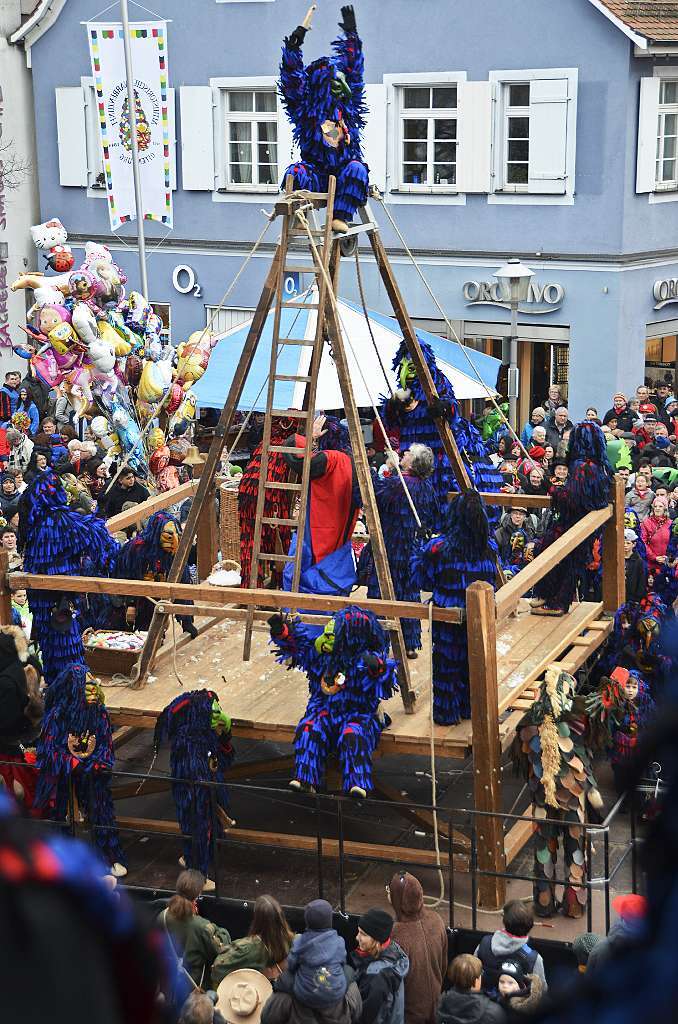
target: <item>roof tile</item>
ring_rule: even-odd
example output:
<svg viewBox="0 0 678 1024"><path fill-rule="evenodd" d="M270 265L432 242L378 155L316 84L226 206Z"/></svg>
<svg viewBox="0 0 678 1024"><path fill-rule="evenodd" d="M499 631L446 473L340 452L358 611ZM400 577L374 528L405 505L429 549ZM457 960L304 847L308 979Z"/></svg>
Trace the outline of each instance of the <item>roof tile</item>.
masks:
<svg viewBox="0 0 678 1024"><path fill-rule="evenodd" d="M678 0L600 0L606 8L635 32L651 40L659 42L673 42L678 41Z"/></svg>

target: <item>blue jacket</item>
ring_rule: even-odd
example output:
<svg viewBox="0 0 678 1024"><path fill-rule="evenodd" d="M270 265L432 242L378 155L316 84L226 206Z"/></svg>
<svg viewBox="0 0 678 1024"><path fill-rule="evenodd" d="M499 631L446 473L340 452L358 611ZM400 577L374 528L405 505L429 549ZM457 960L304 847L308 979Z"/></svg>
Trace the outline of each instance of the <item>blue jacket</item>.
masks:
<svg viewBox="0 0 678 1024"><path fill-rule="evenodd" d="M320 930L307 929L304 933L295 937L288 957L287 968L294 976L293 995L302 1003L314 1009L321 1009L341 1001L346 993L347 983L344 971L346 960L346 950L344 941L333 928Z"/></svg>
<svg viewBox="0 0 678 1024"><path fill-rule="evenodd" d="M391 940L387 946L382 949L378 958L364 956L357 950L352 955L352 963L356 971L356 979L363 1002L363 1009L360 1024L405 1024L404 989L404 980L409 971L409 958L395 941Z"/></svg>

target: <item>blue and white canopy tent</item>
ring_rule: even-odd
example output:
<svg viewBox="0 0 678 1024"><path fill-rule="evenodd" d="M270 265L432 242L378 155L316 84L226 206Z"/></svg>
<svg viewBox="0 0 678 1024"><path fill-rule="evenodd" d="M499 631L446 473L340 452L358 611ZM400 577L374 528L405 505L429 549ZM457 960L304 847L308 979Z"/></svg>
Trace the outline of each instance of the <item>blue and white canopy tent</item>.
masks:
<svg viewBox="0 0 678 1024"><path fill-rule="evenodd" d="M375 348L375 343L392 388L398 386L390 366L403 337L396 319L369 311L373 343L362 308L344 299L338 299L338 310L344 336L349 371L356 402L359 407L369 406L388 390ZM432 347L441 371L450 380L458 399L485 398L497 394L495 386L500 363L497 359L419 329L418 338ZM221 336L212 353L207 370L193 388L199 408L222 408L252 320L231 329ZM269 370L274 310L268 315L239 404L242 410L264 411L266 402L266 381ZM321 361L315 405L317 410L342 409L343 403L334 362L326 345ZM315 332L317 310L300 308L281 310L280 336L313 339ZM306 346L284 346L278 361L278 372L287 375L307 375L312 349ZM276 386L276 408L302 408L305 386L303 382L279 381ZM482 380L477 379L473 366ZM308 302L314 301L309 292Z"/></svg>

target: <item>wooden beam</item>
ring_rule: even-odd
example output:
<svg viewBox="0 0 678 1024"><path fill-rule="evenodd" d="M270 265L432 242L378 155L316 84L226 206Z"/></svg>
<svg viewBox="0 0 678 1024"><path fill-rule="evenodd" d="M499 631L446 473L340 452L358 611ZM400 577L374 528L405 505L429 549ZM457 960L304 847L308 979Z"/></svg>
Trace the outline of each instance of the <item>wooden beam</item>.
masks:
<svg viewBox="0 0 678 1024"><path fill-rule="evenodd" d="M26 589L126 595L132 597L150 597L156 600L190 600L210 602L220 606L231 604L269 608L273 611L296 605L311 609L335 613L350 603L371 611L375 614L428 620L429 614L428 606L415 602L401 602L393 600L377 600L353 597L339 597L272 590L252 590L236 588L148 581L60 575L52 576L12 572L9 576L9 586L12 591ZM440 608L433 606L433 620L458 623L464 620L459 608ZM183 614L191 614L190 608L183 608Z"/></svg>
<svg viewBox="0 0 678 1024"><path fill-rule="evenodd" d="M12 624L12 611L11 607L12 593L10 586L11 577L9 573L9 553L3 549L0 549L0 625L4 626Z"/></svg>
<svg viewBox="0 0 678 1024"><path fill-rule="evenodd" d="M374 782L374 793L394 804L397 811L420 827L432 831L434 827L433 812L426 809L409 807L398 789L386 783L376 776ZM454 846L468 854L471 846L469 836L453 828L452 833ZM447 841L449 837L449 826L446 822L438 820L438 834Z"/></svg>
<svg viewBox="0 0 678 1024"><path fill-rule="evenodd" d="M505 618L516 609L521 598L558 563L575 549L590 536L607 523L613 515L612 505L604 509L590 512L575 525L548 547L506 584L496 596L496 614L498 619Z"/></svg>
<svg viewBox="0 0 678 1024"><path fill-rule="evenodd" d="M507 508L520 507L543 509L551 507L551 497L542 495L513 494L501 492L496 493L486 492L479 492L481 497L486 504L502 506ZM447 494L448 501L452 501L459 497L459 492L454 491Z"/></svg>
<svg viewBox="0 0 678 1024"><path fill-rule="evenodd" d="M238 608L229 606L225 608L196 602L190 611L194 617L211 616L220 620L225 619L236 621L247 621L249 612L244 608ZM299 614L299 619L302 623L326 626L328 616L320 614ZM185 614L185 606L169 602L163 602L163 609L166 614L175 615ZM271 609L262 611L255 611L252 617L254 622L265 623L272 614ZM382 622L385 628L389 628L394 620L386 619Z"/></svg>
<svg viewBox="0 0 678 1024"><path fill-rule="evenodd" d="M473 735L474 803L476 811L495 812L493 817L477 818L477 848L479 870L500 872L505 870L503 825L500 815L502 807L501 772L501 750L499 736L496 626L493 587L486 582L476 582L466 590L469 672ZM505 900L505 879L480 876L478 885L479 905L489 909L501 908Z"/></svg>
<svg viewBox="0 0 678 1024"><path fill-rule="evenodd" d="M173 489L150 497L132 508L111 517L105 522L110 533L119 532L132 525L140 526L143 520L154 513L186 499L196 492L198 484L194 479Z"/></svg>
<svg viewBox="0 0 678 1024"><path fill-rule="evenodd" d="M505 835L505 853L507 865L510 865L515 858L525 845L530 839L534 833L534 824L533 820L517 820ZM532 816L532 807L530 805L522 814Z"/></svg>
<svg viewBox="0 0 678 1024"><path fill-rule="evenodd" d="M199 580L205 580L210 574L217 560L219 545L219 534L215 493L212 489L207 495L199 513L196 538L197 544L197 567Z"/></svg>
<svg viewBox="0 0 678 1024"><path fill-rule="evenodd" d="M343 841L343 857L407 865L435 868L437 864L435 851L428 851L405 847L350 841ZM247 845L262 845L270 848L293 850L317 854L318 844L316 836L303 836L253 830L236 827L226 833L229 840ZM118 816L117 821L121 829L132 829L153 834L181 835L178 823L172 820L161 820L122 816ZM322 838L322 856L337 860L341 854L339 840ZM454 857L454 870L462 872L468 872L468 857L457 853ZM447 859L442 856L443 865Z"/></svg>
<svg viewBox="0 0 678 1024"><path fill-rule="evenodd" d="M613 486L612 497L613 516L606 525L602 539L603 605L605 612L613 615L625 601L624 515L625 509L624 479L616 474Z"/></svg>
<svg viewBox="0 0 678 1024"><path fill-rule="evenodd" d="M214 481L219 468L221 453L257 349L260 337L274 296L281 254L279 246L269 269L255 313L239 360L231 382L229 390L198 484L192 505L168 577L169 582L175 582L181 578L195 537L200 512L213 488ZM134 670L138 687L143 686L149 669L152 664L164 630L165 619L154 610L146 641Z"/></svg>

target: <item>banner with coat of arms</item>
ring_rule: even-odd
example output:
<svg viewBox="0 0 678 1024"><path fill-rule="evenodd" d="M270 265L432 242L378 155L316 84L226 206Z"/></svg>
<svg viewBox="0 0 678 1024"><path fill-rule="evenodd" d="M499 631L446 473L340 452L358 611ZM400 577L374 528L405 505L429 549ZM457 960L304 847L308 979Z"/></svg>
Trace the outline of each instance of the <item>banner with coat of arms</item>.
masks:
<svg viewBox="0 0 678 1024"><path fill-rule="evenodd" d="M165 22L136 22L130 25L130 38L141 186L144 219L155 220L172 227L172 194L170 180L170 148L175 142L169 138L168 106L167 26ZM95 88L110 220L113 231L136 217L132 162L132 133L125 66L123 29L120 23L87 23L87 30Z"/></svg>

